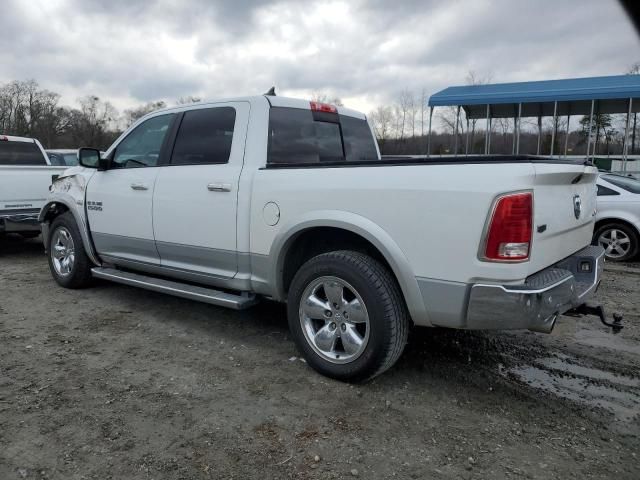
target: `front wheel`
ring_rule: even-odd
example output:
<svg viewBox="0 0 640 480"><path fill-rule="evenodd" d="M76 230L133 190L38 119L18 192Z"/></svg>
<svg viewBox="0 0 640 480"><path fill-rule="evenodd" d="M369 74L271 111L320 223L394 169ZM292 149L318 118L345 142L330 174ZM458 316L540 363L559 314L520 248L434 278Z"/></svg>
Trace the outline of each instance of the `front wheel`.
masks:
<svg viewBox="0 0 640 480"><path fill-rule="evenodd" d="M638 233L631 228L624 224L616 223L611 223L600 226L594 234L593 244L602 246L605 250L605 256L607 260L614 261L627 261L637 256L639 245Z"/></svg>
<svg viewBox="0 0 640 480"><path fill-rule="evenodd" d="M289 325L297 345L309 365L319 372L329 377L345 381L363 381L377 376L392 366L401 355L407 340L409 324L409 316L398 285L388 270L377 260L358 252L345 250L321 254L307 261L294 276L288 295L288 313Z"/></svg>
<svg viewBox="0 0 640 480"><path fill-rule="evenodd" d="M91 262L86 254L80 233L71 212L66 212L58 217L52 222L48 242L48 258L50 270L55 281L60 285L66 288L82 288L88 286L91 282Z"/></svg>

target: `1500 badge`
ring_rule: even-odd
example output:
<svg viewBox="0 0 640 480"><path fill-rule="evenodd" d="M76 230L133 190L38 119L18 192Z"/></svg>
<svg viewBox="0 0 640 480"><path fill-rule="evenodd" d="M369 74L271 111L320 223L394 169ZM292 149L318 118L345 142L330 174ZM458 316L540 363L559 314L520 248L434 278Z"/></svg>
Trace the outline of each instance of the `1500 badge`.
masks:
<svg viewBox="0 0 640 480"><path fill-rule="evenodd" d="M102 206L102 202L91 201L87 201L87 209L90 210L97 211L101 211L103 210Z"/></svg>

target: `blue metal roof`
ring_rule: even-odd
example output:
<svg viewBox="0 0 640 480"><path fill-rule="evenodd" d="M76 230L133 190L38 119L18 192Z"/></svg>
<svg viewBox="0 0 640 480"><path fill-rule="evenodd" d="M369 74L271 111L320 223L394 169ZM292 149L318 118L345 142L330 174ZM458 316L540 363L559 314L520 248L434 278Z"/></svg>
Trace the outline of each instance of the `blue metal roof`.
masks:
<svg viewBox="0 0 640 480"><path fill-rule="evenodd" d="M471 118L480 118L486 115L486 104L491 105L492 116L506 117L513 116L515 105L522 103L522 116L553 115L553 102L559 102L558 114L589 114L591 100L598 100L596 110L605 113L626 113L628 109L628 98L635 98L633 111L640 111L640 75L619 75L611 76L526 82L449 87L431 96L429 100L429 106L463 106Z"/></svg>

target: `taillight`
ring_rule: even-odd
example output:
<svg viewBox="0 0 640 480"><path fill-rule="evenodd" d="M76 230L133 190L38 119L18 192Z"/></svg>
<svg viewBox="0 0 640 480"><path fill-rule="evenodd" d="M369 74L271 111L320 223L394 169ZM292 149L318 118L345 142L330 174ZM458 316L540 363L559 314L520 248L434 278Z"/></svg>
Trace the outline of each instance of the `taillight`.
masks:
<svg viewBox="0 0 640 480"><path fill-rule="evenodd" d="M502 195L496 200L486 235L484 254L484 260L493 261L522 261L529 258L532 236L533 208L533 196L531 192L523 192L519 193Z"/></svg>
<svg viewBox="0 0 640 480"><path fill-rule="evenodd" d="M333 105L329 104L311 101L310 103L310 107L312 111L322 112L333 113L338 113L337 107Z"/></svg>
<svg viewBox="0 0 640 480"><path fill-rule="evenodd" d="M0 141L8 141L8 137L4 136L5 135L0 135Z"/></svg>

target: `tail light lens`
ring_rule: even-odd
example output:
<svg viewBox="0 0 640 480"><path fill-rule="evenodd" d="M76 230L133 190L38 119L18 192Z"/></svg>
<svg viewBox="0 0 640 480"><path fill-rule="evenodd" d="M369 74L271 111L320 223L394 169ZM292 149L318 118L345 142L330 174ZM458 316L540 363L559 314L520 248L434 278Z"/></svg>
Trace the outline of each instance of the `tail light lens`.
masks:
<svg viewBox="0 0 640 480"><path fill-rule="evenodd" d="M507 194L498 198L495 203L486 236L485 244L484 259L490 261L522 261L529 258L532 237L533 207L533 196L531 192L524 192L520 193Z"/></svg>

